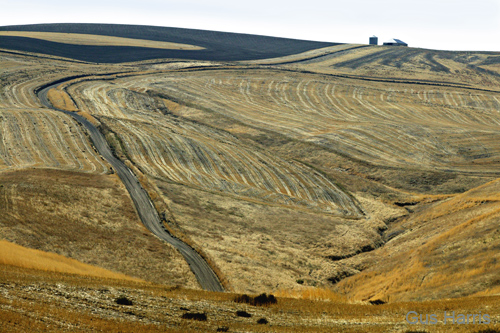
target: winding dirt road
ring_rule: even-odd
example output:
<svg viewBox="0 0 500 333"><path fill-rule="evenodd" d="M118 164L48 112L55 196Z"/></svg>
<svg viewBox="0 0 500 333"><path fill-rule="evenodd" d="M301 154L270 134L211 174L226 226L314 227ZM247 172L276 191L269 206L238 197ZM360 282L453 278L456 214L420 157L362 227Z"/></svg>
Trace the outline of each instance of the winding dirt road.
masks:
<svg viewBox="0 0 500 333"><path fill-rule="evenodd" d="M40 100L43 105L51 109L68 114L85 127L88 131L91 137L92 142L97 150L112 166L126 187L135 205L136 209L143 224L154 234L158 237L174 246L184 257L197 279L202 288L206 290L220 292L225 291L217 276L212 269L207 263L195 250L185 243L174 237L165 229L149 196L141 185L133 172L120 160L113 155L109 146L101 132L90 122L83 117L73 112L70 112L55 108L48 99L47 92L60 84L60 82L44 88L37 93Z"/></svg>

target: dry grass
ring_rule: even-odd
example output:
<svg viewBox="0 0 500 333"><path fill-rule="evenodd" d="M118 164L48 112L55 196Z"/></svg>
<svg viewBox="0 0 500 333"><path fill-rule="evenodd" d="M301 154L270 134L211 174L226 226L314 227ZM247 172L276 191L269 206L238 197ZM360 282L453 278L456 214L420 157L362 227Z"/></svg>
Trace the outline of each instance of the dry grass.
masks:
<svg viewBox="0 0 500 333"><path fill-rule="evenodd" d="M341 301L319 301L297 298L277 297L277 304L265 306L253 306L233 302L236 295L227 293L214 293L133 282L84 277L50 272L36 271L2 265L0 292L0 329L4 332L23 332L32 330L58 332L82 332L95 331L118 332L215 332L219 328L228 327L229 331L262 332L387 332L391 331L402 332L413 330L432 332L469 332L487 328L499 328L499 319L500 302L498 297L474 297L451 300L411 303L396 303L377 306L360 303L353 304ZM490 314L493 322L489 325L444 325L442 320L444 311L460 313L477 313ZM424 314L437 313L439 323L435 325L408 325L404 319L409 310ZM187 313L206 313L207 321L201 321L181 319ZM116 299L124 295L134 302L132 306L117 305ZM257 318L266 318L268 325L257 325ZM237 316L238 312L251 314L250 318Z"/></svg>
<svg viewBox="0 0 500 333"><path fill-rule="evenodd" d="M148 95L171 98L166 106L169 112L177 116L229 132L253 149L259 148L286 159L300 160L321 170L350 189L369 192L381 185L416 193L459 193L492 179L488 174L497 171L498 157L496 133L487 128L496 123L495 116L497 102L492 94L475 93L449 88L429 88L424 86L384 84L342 79L309 74L262 70L234 70L193 71L157 76L131 77L118 81L132 90L145 93L149 89ZM95 112L115 118L125 118L144 121L137 113L125 113L122 106L117 108L112 98L103 96L102 91L109 89L118 93L117 87L101 82L94 82L70 91L80 97L86 90L95 94L92 108ZM127 100L131 109L139 109L148 104L145 95L129 95L120 90L120 102ZM107 98L106 109L101 105L103 98Z"/></svg>
<svg viewBox="0 0 500 333"><path fill-rule="evenodd" d="M491 203L500 203L500 196L496 190L499 186L499 180L497 179L465 192L454 196L443 202L433 207L433 209L428 211L426 215L422 216L422 219L427 220L431 220L463 210Z"/></svg>
<svg viewBox="0 0 500 333"><path fill-rule="evenodd" d="M54 111L43 111L36 109L0 109L0 128L2 140L0 147L0 170L31 167L42 168L55 168L94 173L105 173L109 171L108 166L92 147L80 126L70 116Z"/></svg>
<svg viewBox="0 0 500 333"><path fill-rule="evenodd" d="M146 190L159 214L164 225L170 234L181 240L187 244L200 254L209 265L217 276L226 291L232 291L231 283L224 273L217 264L205 251L203 247L193 241L190 236L185 233L179 226L170 208L162 197L161 192L155 184L149 180L147 176L142 173L139 169L128 160L121 148L122 147L115 146L115 153L119 154L120 157L135 174L143 187Z"/></svg>
<svg viewBox="0 0 500 333"><path fill-rule="evenodd" d="M236 310L251 312L248 308L236 308L226 296L186 290L153 292L169 299L155 301L167 318L151 314L144 305L133 317L104 302L111 312L100 317L100 327L140 331L139 317L153 318L144 330L158 330L158 323L168 323L160 329L185 331L212 330L225 326L238 331L402 331L416 328L404 324L405 311L413 308L432 313L447 307L459 311L498 310L498 299L491 297L417 303L394 303L378 307L338 302L335 294L330 294L328 278L357 274L338 283L337 290L353 299L415 300L498 294L498 224L499 202L497 181L477 187L497 177L500 155L498 148L498 94L459 88L356 80L324 74L447 81L491 90L499 86L495 75L475 72L456 59L417 53L399 67L400 56L385 48L335 49L272 61L300 60L325 54L315 60L273 69L226 65L211 70L181 69L188 64L140 64L138 76L127 74L77 80L63 86L81 111L116 132L111 140L145 176L160 213L164 213L170 229L183 233L212 260L238 292L256 293L278 291L293 298L281 298L278 306L260 310L252 318L266 317L271 325L258 326L233 319ZM0 203L7 213L0 217L1 234L22 245L51 251L143 279L195 287L196 282L180 256L151 237L139 224L126 195L113 176L90 176L44 171L37 176L27 170L0 176ZM32 109L40 106L32 91L38 85L66 76L131 71L129 66L73 64L2 55L0 112L11 112L2 124L28 123L19 108ZM331 198L309 197L317 188L350 192L366 216L357 220L326 214L325 205L336 208L343 205ZM180 319L187 305L193 312L208 312L207 324L194 323ZM34 160L39 147L32 148L26 138L22 145L9 147L16 154ZM79 309L51 313L47 318L76 318ZM469 64L480 66L490 55L470 53ZM13 303L18 309L33 307L24 303L23 297ZM56 94L60 105L69 104L67 95ZM29 125L24 132L27 139L37 128ZM3 298L1 311L13 313ZM420 330L446 331L443 325ZM468 326L453 329L465 331L482 328ZM387 50L387 59L377 56L379 50ZM142 295L136 285L126 291ZM307 300L314 297L333 300L320 302ZM86 313L81 322L89 323L92 316ZM397 235L382 247L386 236ZM59 321L57 330L70 330ZM392 206L393 202L412 204L401 207ZM318 182L318 174L332 184ZM439 73L440 64L451 70ZM129 328L119 320L135 323ZM40 168L50 163L40 160ZM19 142L13 136L7 143ZM12 281L24 280L18 275Z"/></svg>
<svg viewBox="0 0 500 333"><path fill-rule="evenodd" d="M84 34L61 33L39 32L17 31L1 31L0 36L14 36L41 39L54 42L70 44L85 45L112 46L123 46L142 47L164 49L193 50L200 50L205 49L202 47L178 43L154 41L119 37Z"/></svg>
<svg viewBox="0 0 500 333"><path fill-rule="evenodd" d="M347 299L343 296L329 289L325 288L307 287L291 290L278 290L272 293L277 297L300 299L318 301L324 301L347 304Z"/></svg>
<svg viewBox="0 0 500 333"><path fill-rule="evenodd" d="M242 63L267 65L272 64L283 64L295 62L301 62L306 60L310 58L314 58L322 56L327 56L333 53L344 51L360 46L361 45L355 44L344 44L318 49L316 49L305 52L299 54L295 54L287 56L269 59L253 60L249 61L245 61Z"/></svg>
<svg viewBox="0 0 500 333"><path fill-rule="evenodd" d="M51 103L57 108L68 111L75 111L77 110L76 106L73 102L68 94L64 91L53 88L48 91L47 96Z"/></svg>
<svg viewBox="0 0 500 333"><path fill-rule="evenodd" d="M389 208L387 204L400 199L430 204L447 196L418 196L419 192L446 193L462 191L491 179L487 172L495 172L497 165L495 123L491 121L495 108L494 95L486 93L470 93L454 88L443 88L438 91L422 86L369 83L309 74L261 70L184 71L117 78L112 82L101 80L79 82L66 88L79 106L115 132L114 142L123 148L123 154L155 183L167 203L162 210L172 217L170 228L186 235L211 257L238 292L272 291L278 288L293 289L298 278L320 287L327 283L327 278L343 273L354 274L374 263L344 267L324 257L338 258L377 248L383 243L380 233L385 227L384 221L400 216L403 209ZM325 185L308 177L317 172L339 187L352 190L367 214L367 219L357 223L321 214L329 210L314 205L323 204L319 197L311 196L301 189L317 186L325 190ZM469 176L461 172L472 170L482 175Z"/></svg>
<svg viewBox="0 0 500 333"><path fill-rule="evenodd" d="M238 194L242 197L267 202L273 201L280 205L298 206L337 215L354 217L359 216L359 211L351 199L335 183L301 164L293 163L248 146L226 133L195 123L187 124L177 122L175 118L169 116L163 100L135 90L123 88L105 81L81 82L68 89L81 109L93 115L119 135L132 162L149 175L204 189Z"/></svg>
<svg viewBox="0 0 500 333"><path fill-rule="evenodd" d="M98 120L93 117L88 113L84 111L79 111L78 114L82 116L93 124L94 126L99 127L101 124Z"/></svg>
<svg viewBox="0 0 500 333"><path fill-rule="evenodd" d="M379 233L387 226L383 222L402 214L386 206L392 199L405 198L437 209L427 211L445 216L451 212L437 206L435 202L451 198L445 195L418 196L418 192L451 192L462 191L491 179L487 172L495 172L498 162L492 119L496 105L492 94L471 94L447 88L437 92L414 86L384 86L305 74L260 70L245 72L236 70L194 71L116 79L113 84L101 81L80 83L68 89L77 102L118 133L132 161L157 184L174 218L172 224L203 248L239 292L255 292L294 288L300 278L310 285L321 286L340 277L355 274L377 264L377 256L366 254L369 259L360 263L357 257L349 264L331 262L324 257L340 258L375 249L384 243ZM299 205L284 205L280 202L264 203L261 195L241 195L229 185L240 184L266 169L273 181L274 191L284 193L287 189L278 182L292 183L290 175L303 177L293 170L285 178L274 172L288 168L276 162L277 157L298 161L312 172L318 171L348 184L367 213L367 219L354 222L308 211ZM396 270L375 280L373 287L384 285L383 291L367 289L354 297L363 299L407 293L402 298L409 296L414 284L425 275L427 264L415 259L408 271ZM473 288L459 292L439 282L444 278L435 274L435 280L429 279L429 287L446 295L458 296L479 291ZM426 241L453 226L439 221L436 228L415 239ZM252 171L256 162L247 158L250 153L273 157ZM483 197L477 197L458 207L457 211L485 204ZM480 277L480 260L459 281ZM488 175L471 177L462 172L472 170ZM434 255L434 249L421 252L422 259ZM400 192L381 183L413 191ZM237 161L227 158L232 154L243 156ZM392 252L383 255L389 256L401 250L402 245ZM456 218L468 220L467 216L460 213ZM436 105L443 105L442 111L436 112ZM220 143L230 142L231 150Z"/></svg>
<svg viewBox="0 0 500 333"><path fill-rule="evenodd" d="M496 90L500 90L500 81L498 76L499 70L495 54L478 52L451 52L410 48L404 49L387 46L376 46L349 50L335 54L287 65L286 67L303 70L356 77L367 77L371 79L389 80L419 80L427 82L448 83ZM492 72L488 73L482 69L487 69ZM488 66L491 61L492 65Z"/></svg>
<svg viewBox="0 0 500 333"><path fill-rule="evenodd" d="M382 248L367 254L362 258L346 260L345 265L359 265L362 261L373 267L357 275L340 282L337 290L346 293L355 299L369 299L380 298L393 301L465 296L483 292L495 293L498 289L498 281L496 277L500 268L498 250L500 243L500 227L499 223L500 203L498 196L500 180L496 180L469 191L441 201L428 204L409 217L394 224L386 233L400 231L399 235Z"/></svg>
<svg viewBox="0 0 500 333"><path fill-rule="evenodd" d="M235 120L253 129L260 129L266 137L268 130L279 133L288 138L313 143L371 164L414 169L417 165L426 170L438 170L444 168L459 170L491 170L496 165L499 153L493 143L497 141L490 125L496 124L495 117L498 105L493 94L468 92L447 88L438 89L413 86L383 86L379 84L363 83L322 76L274 71L255 70L242 77L238 70L182 73L183 75L158 76L124 81L135 86L148 86L176 99L182 99L201 110L202 117L188 117L202 122L213 115L229 121ZM436 105L442 105L443 109L436 110ZM203 93L210 88L211 94ZM154 81L154 88L149 84Z"/></svg>
<svg viewBox="0 0 500 333"><path fill-rule="evenodd" d="M146 230L138 218L128 194L116 175L94 175L59 170L25 169L17 171L0 173L0 205L2 212L0 219L0 229L3 238L16 244L34 249L51 252L89 264L142 279L174 285L181 285L196 288L198 285L183 257L173 248L157 239Z"/></svg>
<svg viewBox="0 0 500 333"><path fill-rule="evenodd" d="M134 281L138 282L142 280L126 276L126 275L113 272L98 267L85 264L73 259L67 258L63 256L52 253L26 248L0 239L0 265L7 265L37 270L41 270L53 272L74 274L79 275L103 278L117 279Z"/></svg>
<svg viewBox="0 0 500 333"><path fill-rule="evenodd" d="M184 186L153 179L175 219L170 221L171 227L177 229L186 234L208 254L228 279L235 292L248 293L271 292L277 289L292 289L299 286L296 280L303 279L306 285L324 285L334 267L333 263L323 256L336 255L344 251L354 252L362 246L373 243L377 236L377 228L381 225L375 220L345 220L331 216L270 205L263 205L259 202L241 201L236 197L226 196L219 193L202 191Z"/></svg>

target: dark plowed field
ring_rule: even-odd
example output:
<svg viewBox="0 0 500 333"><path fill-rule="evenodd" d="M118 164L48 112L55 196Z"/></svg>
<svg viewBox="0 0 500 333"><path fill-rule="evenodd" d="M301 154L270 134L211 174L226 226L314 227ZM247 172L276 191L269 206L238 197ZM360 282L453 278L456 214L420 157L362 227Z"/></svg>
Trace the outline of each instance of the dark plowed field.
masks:
<svg viewBox="0 0 500 333"><path fill-rule="evenodd" d="M336 45L339 43L329 43L243 34L176 28L127 25L97 24L42 24L38 25L31 25L9 26L0 27L0 31L29 31L90 34L189 44L204 47L203 50L176 50L145 48L141 47L72 45L70 44L51 42L39 39L22 37L0 36L0 48L14 50L40 53L91 62L104 63L115 63L165 58L177 58L195 60L233 61L244 60L252 60L279 57L299 53L318 48Z"/></svg>

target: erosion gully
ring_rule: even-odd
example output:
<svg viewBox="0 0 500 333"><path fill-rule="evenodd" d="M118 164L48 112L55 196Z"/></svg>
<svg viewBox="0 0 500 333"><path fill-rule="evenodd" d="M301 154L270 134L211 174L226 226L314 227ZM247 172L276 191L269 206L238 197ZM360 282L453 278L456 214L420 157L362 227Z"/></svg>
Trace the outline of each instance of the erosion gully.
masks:
<svg viewBox="0 0 500 333"><path fill-rule="evenodd" d="M133 201L139 216L144 226L160 239L165 241L174 246L184 257L202 288L209 291L223 292L224 289L219 279L207 262L202 258L200 254L187 244L170 234L162 223L156 210L149 196L142 186L133 172L120 160L114 156L102 133L90 122L85 118L76 113L63 110L54 107L48 99L47 94L49 90L59 85L64 81L58 80L58 82L44 87L36 92L42 104L48 108L69 115L86 128L96 149L113 168L125 186Z"/></svg>

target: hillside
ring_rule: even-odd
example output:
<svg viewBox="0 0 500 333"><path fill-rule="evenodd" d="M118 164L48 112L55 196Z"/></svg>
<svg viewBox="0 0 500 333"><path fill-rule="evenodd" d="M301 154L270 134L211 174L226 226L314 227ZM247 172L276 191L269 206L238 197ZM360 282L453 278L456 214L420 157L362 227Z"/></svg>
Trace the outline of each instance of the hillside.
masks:
<svg viewBox="0 0 500 333"><path fill-rule="evenodd" d="M409 331L416 327L407 323L404 318L408 311L439 313L440 324L430 326L429 332L441 332L449 327L441 322L443 308L451 308L461 313L476 313L491 314L492 320L497 320L499 297L483 297L376 306L357 304L350 304L326 291L319 290L313 291L303 299L278 297L277 304L266 306L254 306L233 301L239 295L230 293L212 293L141 282L90 277L0 265L0 331L5 332L46 331L55 332L215 332L329 332L333 331L354 332L364 331L368 332ZM453 325L455 332L480 331L486 327L493 328L500 325L471 324L467 325ZM205 314L206 320L185 319L187 315ZM119 299L127 299L130 305L120 304Z"/></svg>
<svg viewBox="0 0 500 333"><path fill-rule="evenodd" d="M318 44L265 37L165 28L103 25L38 25L15 28L24 33L38 29L47 41L31 43L29 36L0 36L0 41L17 40L35 49L0 49L0 203L0 238L33 249L47 251L160 285L152 287L125 285L123 290L146 302L130 313L113 305L110 296L95 297L109 312L98 314L100 324L125 329L117 320L130 321L151 331L169 328L213 331L222 326L251 331L266 331L269 327L256 325L257 315L272 319L274 331L329 331L333 328L357 331L356 325L371 325L364 314L376 316L369 331L402 331L411 329L404 320L405 310L486 309L482 304L498 305L499 190L500 168L500 52L453 52L381 46ZM233 294L204 293L186 261L175 248L153 236L141 222L129 191L90 139L89 130L72 116L75 112L91 122L105 138L113 153L137 178L135 182L146 191L164 229L196 250L216 273L228 292L256 294L264 292L301 298L322 294L327 300L323 303L283 300L284 307L237 308L256 312L252 324L234 316ZM107 48L135 48L122 43L147 43L151 61L130 62L140 53L131 52L129 60L115 55ZM179 316L189 308L209 314L209 322L189 324ZM169 320L147 309L147 304L163 305L162 297L170 298ZM88 47L96 48L94 63L76 61L76 55ZM31 273L19 270L20 281L32 281ZM49 87L48 102L42 103L40 89ZM433 328L417 327L426 331L444 331L442 324ZM43 44L59 43L53 54ZM500 317L494 313L492 328L500 325ZM6 278L16 284L16 273L6 273ZM368 305L369 301L389 302L379 307ZM54 285L52 276L35 273ZM80 283L60 275L69 285ZM54 289L40 290L39 299ZM68 36L53 35L65 31Z"/></svg>
<svg viewBox="0 0 500 333"><path fill-rule="evenodd" d="M103 63L116 63L165 58L178 58L196 60L231 61L261 59L285 56L323 47L335 45L335 43L328 43L262 36L189 29L145 26L98 24L42 24L38 25L8 26L0 27L0 31L19 31L24 33L17 36L10 36L0 35L0 47L4 49L38 53L90 62ZM119 46L108 43L110 45L90 45L56 42L41 38L39 32L44 32L66 34L80 34L100 36L111 36L131 39L186 44L199 47L199 50L181 49L161 49L148 47L147 43L137 43L133 46ZM28 38L26 32L37 32Z"/></svg>
<svg viewBox="0 0 500 333"><path fill-rule="evenodd" d="M89 277L103 278L141 282L141 280L132 278L125 275L116 273L97 267L81 263L75 260L66 258L56 254L26 248L6 241L0 240L0 249L2 253L0 260L0 265L4 265L22 268L30 270L36 270L78 275ZM12 268L3 267L4 269L8 270Z"/></svg>
<svg viewBox="0 0 500 333"><path fill-rule="evenodd" d="M497 262L500 243L499 214L500 214L499 197L500 180L496 180L455 196L422 198L419 203L411 205L412 213L406 217L390 224L386 234L387 243L382 248L350 259L342 260L341 265L360 270L361 267L370 267L350 278L340 282L336 288L358 299L383 299L387 301L396 301L434 299L478 294L485 295L497 294L500 290L498 276L499 267Z"/></svg>

